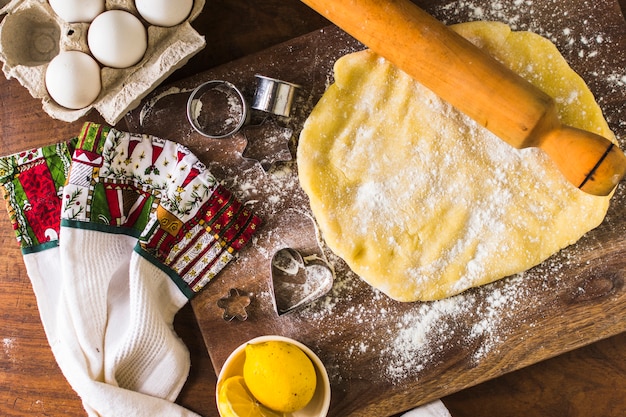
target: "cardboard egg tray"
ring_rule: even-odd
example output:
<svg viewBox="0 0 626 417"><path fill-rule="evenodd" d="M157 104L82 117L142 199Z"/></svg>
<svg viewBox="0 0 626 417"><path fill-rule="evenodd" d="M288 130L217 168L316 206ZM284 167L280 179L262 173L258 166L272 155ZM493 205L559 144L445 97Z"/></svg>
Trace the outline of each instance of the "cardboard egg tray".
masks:
<svg viewBox="0 0 626 417"><path fill-rule="evenodd" d="M51 117L68 122L74 121L93 109L97 110L108 123L115 124L129 111L138 105L141 99L150 92L174 71L182 66L205 46L205 40L189 23L198 16L205 4L205 0L194 0L193 8L186 21L174 27L160 27L147 24L138 13L133 0L106 0L106 10L119 9L128 11L139 17L147 28L148 44L147 50L142 60L134 66L121 69L101 67L102 90L96 101L87 107L77 110L67 109L57 104L48 94L45 84L45 73L49 62L62 51L77 50L88 53L87 38L89 23L67 23L57 16L46 0L0 0L0 15L6 14L0 24L0 59L3 63L2 69L7 79L15 78L36 98L41 99L43 108Z"/></svg>

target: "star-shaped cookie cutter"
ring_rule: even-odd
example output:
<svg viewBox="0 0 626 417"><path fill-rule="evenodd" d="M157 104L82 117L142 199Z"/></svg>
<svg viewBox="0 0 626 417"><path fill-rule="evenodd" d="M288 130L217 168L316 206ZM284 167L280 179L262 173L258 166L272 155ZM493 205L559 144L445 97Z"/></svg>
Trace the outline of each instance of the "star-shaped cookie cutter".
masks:
<svg viewBox="0 0 626 417"><path fill-rule="evenodd" d="M246 146L241 155L243 159L258 162L266 173L277 162L292 160L289 144L293 134L293 130L278 123L273 116L289 117L296 91L300 86L295 84L256 74L257 86L250 106L242 93L233 83L221 80L212 80L204 83L193 90L187 102L187 117L192 127L203 136L214 139L220 139L230 137L241 132L246 140ZM260 118L254 117L252 110L259 111Z"/></svg>
<svg viewBox="0 0 626 417"><path fill-rule="evenodd" d="M240 321L244 321L248 319L247 307L252 303L253 294L236 288L231 288L227 296L222 298L217 301L217 305L224 310L223 317L224 321L231 321L236 318Z"/></svg>
<svg viewBox="0 0 626 417"><path fill-rule="evenodd" d="M265 172L268 172L276 162L286 162L292 160L292 155L289 147L289 143L293 135L293 130L287 127L280 126L273 118L265 117L261 123L247 126L242 131L246 141L246 145L242 153L242 157L247 160L259 163Z"/></svg>

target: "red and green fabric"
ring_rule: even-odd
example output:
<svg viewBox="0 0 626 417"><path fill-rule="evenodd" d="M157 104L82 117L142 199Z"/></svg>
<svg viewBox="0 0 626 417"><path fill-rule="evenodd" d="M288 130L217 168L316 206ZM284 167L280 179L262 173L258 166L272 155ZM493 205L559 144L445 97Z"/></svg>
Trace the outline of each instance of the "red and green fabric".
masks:
<svg viewBox="0 0 626 417"><path fill-rule="evenodd" d="M203 163L185 147L175 142L152 136L122 132L107 126L87 122L80 133L72 159L72 165L67 184L64 190L61 217L64 226L127 234L138 237L137 252L165 271L189 298L197 293L219 272L250 239L260 224L260 219L239 201L211 175Z"/></svg>
<svg viewBox="0 0 626 417"><path fill-rule="evenodd" d="M0 185L4 193L10 217L23 253L23 260L36 297L42 323L55 358L69 383L81 398L88 415L109 416L146 414L186 417L197 415L173 403L190 372L189 352L173 327L174 315L217 274L249 240L261 221L215 179L201 162L184 146L152 136L122 132L103 125L86 123L77 138L69 142L0 158Z"/></svg>
<svg viewBox="0 0 626 417"><path fill-rule="evenodd" d="M62 189L69 172L73 147L73 142L69 141L0 158L0 185L2 189L10 219L16 234L17 239L23 252L27 253L41 250L58 245L60 226L61 199Z"/></svg>

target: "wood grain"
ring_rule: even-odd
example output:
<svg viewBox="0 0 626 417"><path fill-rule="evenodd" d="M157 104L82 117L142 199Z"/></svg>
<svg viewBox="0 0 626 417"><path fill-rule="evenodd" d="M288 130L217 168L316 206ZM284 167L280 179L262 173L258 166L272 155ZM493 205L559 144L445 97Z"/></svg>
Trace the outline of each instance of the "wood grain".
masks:
<svg viewBox="0 0 626 417"><path fill-rule="evenodd" d="M618 416L623 414L624 406L623 392L626 381L626 370L623 359L623 352L626 341L626 335L621 334L616 336L529 367L503 376L499 378L460 392L444 399L445 403L454 417L484 417L491 416L512 417L521 415L549 417Z"/></svg>
<svg viewBox="0 0 626 417"><path fill-rule="evenodd" d="M593 344L508 374L444 398L453 416L586 416L590 415L621 416L626 408L626 399L620 394L626 390L626 373L623 367L626 359L626 336L620 334ZM0 416L86 416L79 400L65 381L53 359L41 327L35 300L6 216L0 216L0 243L4 249L0 254L0 338ZM198 29L207 36L210 46L169 79L167 83L176 83L198 73L326 26L328 22L295 0L266 0L262 6L250 0L208 1L204 14L195 22ZM604 308L603 300L621 300L622 288L619 272L611 269L619 265L621 259L612 259L602 268L593 265L595 257L587 254L583 262L592 262L578 282L585 290L585 297L565 297L555 294L555 301L538 314L547 316L552 309L563 307L559 318L552 325L531 330L554 335L554 342L535 345L535 351L522 356L521 362L515 349L503 360L493 364L493 368L484 374L475 371L469 375L477 382L511 370L510 362L530 364L551 349L566 351L608 336L620 327L624 312L617 308ZM16 81L0 78L0 155L59 141L75 134L80 123L68 124L52 120ZM188 304L177 316L175 325L193 355L191 373L178 402L206 417L217 417L214 400L215 373L192 309ZM618 242L625 230L617 218L619 213L614 211L608 225L616 228L609 236ZM622 105L615 96L623 93L623 87L603 100L608 111L618 112ZM578 340L560 347L558 341L561 335L572 331ZM392 399L380 404L374 415L387 415L394 412L389 403ZM417 2L426 9L442 2L433 1ZM612 127L623 125L623 116L612 121ZM615 252L616 246L606 245L603 254ZM375 390L376 385L364 380L363 387ZM619 0L623 11L626 7L626 0ZM124 120L118 127L125 128L129 125ZM421 398L412 398L411 403L419 402ZM88 118L98 120L94 114Z"/></svg>
<svg viewBox="0 0 626 417"><path fill-rule="evenodd" d="M64 378L54 360L43 331L36 303L8 217L0 212L0 242L3 249L0 253L0 315L0 415L8 417L35 416L68 417L82 417L86 414L79 399ZM325 26L329 23L297 0L266 0L260 9L255 2L248 0L215 0L207 3L202 14L194 23L195 28L207 38L209 45L166 81L171 82L258 51ZM4 155L57 142L76 135L85 120L101 121L97 114L92 113L75 123L66 123L51 119L41 108L41 103L33 98L15 79L8 80L0 75L0 154ZM175 328L189 348L192 356L192 366L187 383L177 401L206 417L217 417L214 395L216 377L191 307L187 304L176 317ZM118 125L121 130L127 127L123 119Z"/></svg>
<svg viewBox="0 0 626 417"><path fill-rule="evenodd" d="M278 317L272 306L268 262L273 251L293 241L289 231L306 221L306 214L298 218L284 217L290 209L307 213L306 198L297 187L284 194L280 184L298 183L293 170L281 171L279 179L254 171L249 162L240 158L246 141L241 134L232 142L207 142L185 125L183 108L186 95L176 93L139 109L127 117L130 130L145 130L166 137L178 132L182 141L198 153L231 188L253 202L265 223L258 236L258 243L211 284L211 288L192 302L216 371L236 346L257 335L276 333L296 338L312 347L332 371L333 391L332 416L388 415L456 391L623 331L625 327L620 318L624 313L624 266L622 256L621 189L605 223L580 242L524 276L522 285L508 279L468 293L468 301L479 300L464 316L442 317L438 325L452 336L443 339L431 338L433 356L415 366L425 368L398 382L385 377L386 366L393 365L383 354L399 339L394 339L400 318L415 315L422 305L395 303L379 297L361 282L351 283L350 292L328 298L304 313ZM254 74L260 73L304 85L299 106L305 116L324 90L334 61L338 56L359 48L359 44L335 29L326 29L175 83L176 91L185 92L207 79L228 79L248 94L252 94ZM613 52L609 48L590 61L570 47L568 59L581 74L593 81L593 74L613 67L619 74L625 63L619 53L625 40L624 25L615 2L593 11L609 18L593 19L595 26L577 26L571 22L545 18L537 24L548 33L594 33L604 25L616 28L611 33ZM217 303L232 287L256 294L247 322L224 322ZM465 338L490 310L489 300L496 294L516 292L518 298L508 299L511 305L496 312L501 318L496 332L477 339ZM590 85L602 103L617 133L621 137L619 109L626 98L622 92L617 94L597 77ZM569 3L570 13L582 16L591 13L582 3ZM297 133L303 120L295 116L285 123ZM340 261L334 264L343 283L346 277ZM325 314L324 307L327 303L334 306L331 314ZM276 204L264 204L277 194L280 198ZM170 116L167 120L159 117L166 111ZM375 317L378 311L385 312L385 317ZM485 349L490 350L486 356L479 355ZM348 297L349 302L342 302L341 296ZM154 93L157 97L169 90ZM421 351L408 351L418 356ZM566 43L560 46L567 52Z"/></svg>

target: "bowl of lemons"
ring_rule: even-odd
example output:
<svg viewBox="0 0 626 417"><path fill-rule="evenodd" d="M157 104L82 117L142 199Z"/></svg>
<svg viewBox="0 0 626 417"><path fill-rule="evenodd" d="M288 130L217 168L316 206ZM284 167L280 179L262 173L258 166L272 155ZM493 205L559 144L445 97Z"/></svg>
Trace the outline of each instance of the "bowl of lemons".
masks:
<svg viewBox="0 0 626 417"><path fill-rule="evenodd" d="M216 390L216 402L221 417L326 417L329 408L331 395L329 379L324 365L317 355L302 343L286 337L273 335L257 337L241 345L232 352L224 364L218 378Z"/></svg>

